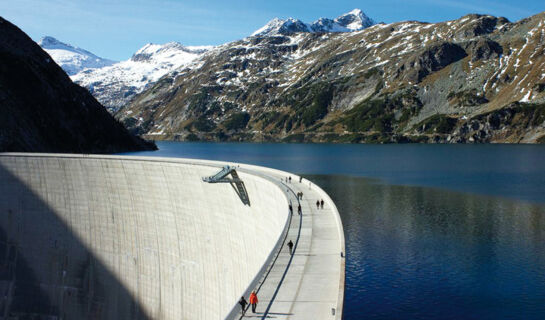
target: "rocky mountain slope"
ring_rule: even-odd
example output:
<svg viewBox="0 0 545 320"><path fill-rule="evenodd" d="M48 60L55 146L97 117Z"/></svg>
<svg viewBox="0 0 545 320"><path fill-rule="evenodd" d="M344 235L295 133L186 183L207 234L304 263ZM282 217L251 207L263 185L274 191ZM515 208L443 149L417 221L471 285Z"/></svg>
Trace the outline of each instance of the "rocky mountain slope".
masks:
<svg viewBox="0 0 545 320"><path fill-rule="evenodd" d="M162 45L148 44L136 52L129 60L116 63L112 61L100 58L87 51L70 46L50 37L45 37L39 43L71 77L73 81L85 87L103 104L113 113L126 104L137 94L166 74L185 66L191 67L191 62L198 58L204 53L212 48L212 46L184 46L179 43L173 42ZM256 31L253 35L271 35L298 32L347 32L361 30L375 23L358 8L335 19L321 18L310 24L292 18L284 20L274 19L263 27Z"/></svg>
<svg viewBox="0 0 545 320"><path fill-rule="evenodd" d="M132 97L146 88L146 86L156 81L163 76L168 73L183 66L187 66L194 60L212 47L186 47L176 42L172 42L162 45L152 44L148 44L139 50L128 60L119 62L112 65L101 68L83 70L71 77L73 81L85 87L103 104L112 112L129 102Z"/></svg>
<svg viewBox="0 0 545 320"><path fill-rule="evenodd" d="M68 75L74 75L85 69L91 69L100 68L112 65L115 61L99 57L86 50L69 45L49 36L46 36L39 40L38 45L47 52L62 69L65 70Z"/></svg>
<svg viewBox="0 0 545 320"><path fill-rule="evenodd" d="M158 81L133 99L131 103L119 111L116 116L135 132L158 139L201 140L379 142L536 142L545 141L545 12L514 23L502 18L484 15L468 15L456 20L433 24L413 21L374 25L360 31L344 33L320 32L287 32L253 36L217 47L195 60L191 68L182 68Z"/></svg>
<svg viewBox="0 0 545 320"><path fill-rule="evenodd" d="M0 151L91 153L108 153L154 149L154 145L132 135L118 122L83 88L73 83L62 69L54 62L52 58L23 32L8 21L0 17Z"/></svg>

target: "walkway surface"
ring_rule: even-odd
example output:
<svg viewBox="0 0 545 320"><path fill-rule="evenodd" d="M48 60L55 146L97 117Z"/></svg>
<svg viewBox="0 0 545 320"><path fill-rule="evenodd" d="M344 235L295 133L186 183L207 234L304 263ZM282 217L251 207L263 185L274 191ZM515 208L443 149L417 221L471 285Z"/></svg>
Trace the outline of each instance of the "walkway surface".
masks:
<svg viewBox="0 0 545 320"><path fill-rule="evenodd" d="M294 208L289 230L283 247L277 259L257 293L259 301L255 314L249 307L242 319L340 319L342 314L342 302L344 298L344 239L337 210L332 201L324 192L306 179L299 182L299 176L292 176L291 183L285 183L285 176L273 175L278 181L282 180L289 198ZM295 244L293 255L289 254L289 249L286 244L290 240ZM316 201L324 199L324 209L316 207ZM300 202L303 214L298 216L297 207ZM296 196L299 192L303 192L303 200L298 200Z"/></svg>

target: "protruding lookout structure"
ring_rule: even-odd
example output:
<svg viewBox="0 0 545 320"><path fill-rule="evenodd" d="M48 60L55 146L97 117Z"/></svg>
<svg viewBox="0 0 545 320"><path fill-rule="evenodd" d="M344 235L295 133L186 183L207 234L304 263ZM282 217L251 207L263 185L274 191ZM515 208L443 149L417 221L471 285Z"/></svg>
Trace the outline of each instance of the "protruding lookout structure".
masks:
<svg viewBox="0 0 545 320"><path fill-rule="evenodd" d="M214 183L230 183L233 188L241 200L244 204L250 206L250 200L246 189L243 181L239 177L237 172L235 168L227 165L222 168L219 172L214 175L207 177L203 177L203 182ZM228 175L231 175L231 178L228 178Z"/></svg>

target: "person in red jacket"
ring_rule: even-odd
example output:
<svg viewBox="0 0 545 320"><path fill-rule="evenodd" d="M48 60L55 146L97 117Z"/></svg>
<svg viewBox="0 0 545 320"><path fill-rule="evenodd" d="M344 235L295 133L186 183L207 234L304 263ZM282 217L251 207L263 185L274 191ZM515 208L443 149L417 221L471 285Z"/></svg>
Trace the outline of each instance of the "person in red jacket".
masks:
<svg viewBox="0 0 545 320"><path fill-rule="evenodd" d="M255 289L250 295L249 300L250 305L251 303L252 308L252 312L255 313L256 313L256 307L258 302L258 298Z"/></svg>

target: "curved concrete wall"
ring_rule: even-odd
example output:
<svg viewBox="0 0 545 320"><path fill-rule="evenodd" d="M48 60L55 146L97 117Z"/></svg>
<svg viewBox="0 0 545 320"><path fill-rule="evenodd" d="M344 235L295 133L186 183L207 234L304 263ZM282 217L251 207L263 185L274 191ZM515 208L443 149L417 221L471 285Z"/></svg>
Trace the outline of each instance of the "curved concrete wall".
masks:
<svg viewBox="0 0 545 320"><path fill-rule="evenodd" d="M282 235L288 216L286 194L274 183L256 175L240 172L251 200L251 207L244 206L232 187L225 183L211 184L202 182L201 177L214 174L219 170L208 162L190 164L105 157L26 155L0 155L0 298L0 317L10 314L50 315L65 319L99 318L104 319L221 319L226 316L266 263Z"/></svg>

